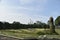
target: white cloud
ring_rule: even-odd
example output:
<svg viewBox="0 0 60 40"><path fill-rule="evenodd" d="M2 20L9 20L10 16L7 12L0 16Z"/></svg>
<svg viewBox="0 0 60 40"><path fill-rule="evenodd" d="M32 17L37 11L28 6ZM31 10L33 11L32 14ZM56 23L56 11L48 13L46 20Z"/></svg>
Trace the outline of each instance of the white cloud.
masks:
<svg viewBox="0 0 60 40"><path fill-rule="evenodd" d="M48 1L46 0L20 0L20 3L23 4L28 4L34 2L32 3L36 2L39 3L37 2L42 3L46 3Z"/></svg>
<svg viewBox="0 0 60 40"><path fill-rule="evenodd" d="M31 18L33 22L38 21L38 20L43 22L47 21L45 20L49 18L46 17L41 15L38 15L34 16L36 15L30 16L24 13L9 13L8 10L4 10L6 11L4 12L5 11L1 12L0 17L0 21L5 21L10 22L17 21L23 23L29 23L30 22L30 18Z"/></svg>
<svg viewBox="0 0 60 40"><path fill-rule="evenodd" d="M33 15L32 20L33 18L34 22L39 21L47 23L47 22L49 19L50 18L46 16L39 14L41 15L35 14L37 15Z"/></svg>
<svg viewBox="0 0 60 40"><path fill-rule="evenodd" d="M28 19L28 17L21 13L22 14L17 14L13 13L15 14L11 13L13 14L9 14L5 13L8 14L3 16L4 17L0 17L0 20L3 21L11 22L16 21L23 23L28 23L28 21L27 17ZM26 20L26 19L27 19L27 20Z"/></svg>
<svg viewBox="0 0 60 40"><path fill-rule="evenodd" d="M23 5L23 8L26 9L33 11L43 11L45 8L45 4L46 4L48 0L20 0L20 5ZM19 7L18 6L18 8L19 8Z"/></svg>
<svg viewBox="0 0 60 40"><path fill-rule="evenodd" d="M27 4L33 2L33 0L20 0L20 3L23 4Z"/></svg>
<svg viewBox="0 0 60 40"><path fill-rule="evenodd" d="M0 21L5 21L9 22L18 21L22 23L28 23L30 21L30 17L31 18L33 22L40 20L40 21L43 20L45 20L43 22L47 20L45 19L49 19L45 16L39 15L35 15L31 16L25 13L15 13L15 11L11 9L21 9L19 10L24 9L22 10L26 9L31 11L38 10L40 10L36 8L35 10L33 7L24 7L20 6L16 7L13 6L3 5L4 2L2 0L2 3L0 5ZM26 4L34 1L35 0L21 0L19 1L23 3L21 4ZM39 1L40 0L38 0L38 1ZM42 0L41 1L42 3ZM42 10L42 9L41 8L41 10Z"/></svg>

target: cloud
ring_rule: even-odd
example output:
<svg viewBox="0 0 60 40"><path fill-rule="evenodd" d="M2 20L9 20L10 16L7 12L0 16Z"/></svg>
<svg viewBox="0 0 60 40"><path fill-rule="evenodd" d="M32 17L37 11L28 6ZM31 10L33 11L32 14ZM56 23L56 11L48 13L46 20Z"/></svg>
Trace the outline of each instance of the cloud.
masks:
<svg viewBox="0 0 60 40"><path fill-rule="evenodd" d="M27 4L36 2L39 3L37 2L42 3L46 3L48 1L46 0L20 0L20 3L23 4Z"/></svg>
<svg viewBox="0 0 60 40"><path fill-rule="evenodd" d="M45 7L47 6L45 6L48 0L20 0L20 6L25 7L23 8L31 11L40 11L40 12L45 10ZM19 8L19 7L18 6L18 8Z"/></svg>
<svg viewBox="0 0 60 40"><path fill-rule="evenodd" d="M8 0L2 0L1 4L2 3L2 5L9 6L7 7L8 8L8 7L12 9L14 8L14 9L22 9L25 10L26 9L26 10L30 10L30 11L43 11L44 10L44 7L43 4L45 4L47 2L47 0L19 0L20 1L20 4L17 4L18 0L14 0L13 3L11 3L12 2L12 0L10 2ZM14 6L12 6L12 4L17 4L17 5ZM8 5L5 5L5 4L8 4ZM16 3L15 1L17 1ZM19 5L18 7L17 5ZM21 6L22 4L23 6ZM7 1L8 1L8 2ZM11 5L10 4L11 4ZM28 5L27 5L28 4Z"/></svg>
<svg viewBox="0 0 60 40"><path fill-rule="evenodd" d="M28 23L28 17L25 15L21 13L22 14L17 14L13 13L9 14L5 13L8 15L0 16L0 20L2 21L6 21L12 23L13 21L17 21L23 23ZM27 20L26 21L26 19L27 19Z"/></svg>
<svg viewBox="0 0 60 40"><path fill-rule="evenodd" d="M10 7L0 6L0 21L6 21L12 23L13 21L17 21L22 23L26 23L25 24L30 22L30 20L31 18L33 22L38 21L38 20L43 22L46 21L47 17L40 15L37 14L36 16L35 14L32 16L27 14L23 12L23 13L18 12L20 13L15 13L15 11L11 9L14 7L11 8L12 7L8 8ZM44 20L44 21L41 20L45 19ZM16 8L14 8L14 9L15 9ZM18 9L19 9L19 8L18 7ZM24 8L23 7L23 9L24 9Z"/></svg>
<svg viewBox="0 0 60 40"><path fill-rule="evenodd" d="M25 6L20 6L22 5L19 6L14 6L8 5L4 5L5 2L3 0L0 4L0 21L5 21L9 22L18 21L22 23L28 23L30 20L31 18L33 22L38 21L38 20L44 22L47 20L45 19L49 19L47 17L37 13L37 12L41 10L44 11L41 9L44 9L42 6L41 4L41 8L37 3L35 6L37 5L39 6L35 7L34 6L34 5L33 6L31 5L30 6L29 8L27 5ZM36 3L40 2L42 3L43 2L44 3L46 1L38 0L20 0L20 3L23 5L24 4L31 4L31 3L34 4L35 1ZM11 2L10 1L10 3L11 3ZM31 14L31 15L30 16L30 14ZM37 14L37 15L36 16L36 14ZM43 19L44 19L44 20L43 21Z"/></svg>
<svg viewBox="0 0 60 40"><path fill-rule="evenodd" d="M27 4L33 2L35 0L19 0L22 5L25 4Z"/></svg>

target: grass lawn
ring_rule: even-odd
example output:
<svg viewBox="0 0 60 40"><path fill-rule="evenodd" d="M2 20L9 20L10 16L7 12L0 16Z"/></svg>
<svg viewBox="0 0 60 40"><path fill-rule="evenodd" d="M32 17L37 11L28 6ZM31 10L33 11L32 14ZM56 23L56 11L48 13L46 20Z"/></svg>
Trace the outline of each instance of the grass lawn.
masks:
<svg viewBox="0 0 60 40"><path fill-rule="evenodd" d="M44 32L44 29L40 29L37 28L33 29L21 29L13 30L15 29L5 30L0 30L0 34L6 35L7 36L11 36L20 38L31 37L36 37L36 39L39 35L40 37L40 35L36 33L40 32ZM48 38L52 37L56 38L60 38L60 33L60 29L56 29L56 31L59 35L47 35L47 37L50 37ZM48 30L50 29L45 29ZM41 35L41 36L42 36L43 35Z"/></svg>

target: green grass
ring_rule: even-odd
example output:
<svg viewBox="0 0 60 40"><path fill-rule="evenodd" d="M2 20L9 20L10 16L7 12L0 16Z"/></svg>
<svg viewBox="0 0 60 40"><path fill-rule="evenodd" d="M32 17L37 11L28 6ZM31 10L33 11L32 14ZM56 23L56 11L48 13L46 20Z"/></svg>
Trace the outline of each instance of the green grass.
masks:
<svg viewBox="0 0 60 40"><path fill-rule="evenodd" d="M20 38L31 37L37 37L41 35L42 33L49 32L49 29L43 30L45 29L40 29L37 28L33 29L24 29L12 30L14 29L8 30L0 30L0 34L2 34L8 36L12 36ZM56 31L59 35L53 35L55 36L51 35L47 35L48 33L46 35L49 37L53 37L60 38L60 33L60 29L56 29ZM39 35L39 33L40 33L40 34Z"/></svg>
<svg viewBox="0 0 60 40"><path fill-rule="evenodd" d="M55 31L60 35L60 29L56 29Z"/></svg>

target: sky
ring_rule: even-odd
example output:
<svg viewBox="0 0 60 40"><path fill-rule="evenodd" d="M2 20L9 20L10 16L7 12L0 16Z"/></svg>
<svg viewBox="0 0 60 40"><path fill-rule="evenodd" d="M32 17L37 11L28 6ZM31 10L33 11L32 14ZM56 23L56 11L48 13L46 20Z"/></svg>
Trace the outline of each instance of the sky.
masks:
<svg viewBox="0 0 60 40"><path fill-rule="evenodd" d="M14 21L15 21L25 24L29 23L31 19L33 22L39 21L47 23L47 21L48 21L50 16L52 16L55 20L56 18L56 17L60 15L59 12L60 14L60 0L0 0L0 21L4 21L12 23Z"/></svg>

